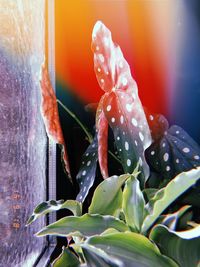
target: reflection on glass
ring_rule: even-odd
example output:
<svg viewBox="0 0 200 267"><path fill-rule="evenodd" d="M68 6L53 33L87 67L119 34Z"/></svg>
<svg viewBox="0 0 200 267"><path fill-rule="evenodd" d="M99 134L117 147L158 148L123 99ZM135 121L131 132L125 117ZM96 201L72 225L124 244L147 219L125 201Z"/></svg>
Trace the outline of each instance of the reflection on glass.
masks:
<svg viewBox="0 0 200 267"><path fill-rule="evenodd" d="M32 266L35 261L41 252L44 245L44 240L36 238L32 235L39 230L45 224L42 219L35 223L30 227L26 228L25 224L34 207L40 202L46 198L46 136L40 113L40 90L39 79L41 66L44 60L44 0L38 0L31 1L21 0L1 0L0 3L0 75L0 238L1 242L0 251L0 267Z"/></svg>

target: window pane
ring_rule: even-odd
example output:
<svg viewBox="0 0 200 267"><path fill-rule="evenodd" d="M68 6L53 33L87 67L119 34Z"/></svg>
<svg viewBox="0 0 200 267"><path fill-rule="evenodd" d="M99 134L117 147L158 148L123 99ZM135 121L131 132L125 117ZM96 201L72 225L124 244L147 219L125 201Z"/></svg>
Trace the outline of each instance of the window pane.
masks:
<svg viewBox="0 0 200 267"><path fill-rule="evenodd" d="M30 1L24 0L0 0L0 100L0 238L1 242L0 249L0 267L32 266L36 259L42 251L44 244L44 239L35 238L33 234L39 230L44 224L44 219L39 220L30 227L25 228L25 224L34 207L41 201L46 199L46 136L40 112L40 88L39 83L40 69L44 59L44 0L38 0Z"/></svg>

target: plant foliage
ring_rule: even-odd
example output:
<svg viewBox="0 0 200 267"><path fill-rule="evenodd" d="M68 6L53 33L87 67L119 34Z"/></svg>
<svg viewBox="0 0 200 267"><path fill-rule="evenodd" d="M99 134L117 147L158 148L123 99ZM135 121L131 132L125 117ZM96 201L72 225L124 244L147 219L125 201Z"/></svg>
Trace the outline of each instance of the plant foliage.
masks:
<svg viewBox="0 0 200 267"><path fill-rule="evenodd" d="M63 247L62 253L53 263L53 267L75 267L79 266L92 267L130 267L134 266L143 267L174 267L179 266L184 267L199 266L200 258L199 250L200 244L200 226L193 213L193 206L187 204L187 199L196 203L197 197L187 193L198 191L198 183L200 179L200 150L198 146L184 130L177 126L169 127L167 120L161 115L146 115L139 99L137 85L131 75L129 66L122 53L121 49L112 40L111 33L102 22L98 21L94 27L92 35L92 50L94 54L94 68L98 82L104 93L98 105L96 113L96 134L82 157L82 162L77 177L80 190L76 200L58 201L52 200L43 202L36 207L27 224L33 223L37 218L48 213L62 209L69 209L74 215L65 217L41 229L36 235L40 236L53 235L67 237L71 240L67 247ZM65 147L58 118L56 102L45 72L42 82L44 120L46 124L47 133ZM124 172L120 175L108 175L108 131L109 127L113 130L115 144ZM96 188L87 211L82 215L82 204L94 182L96 174L97 161L99 164L103 180ZM156 181L155 186L151 188L152 180ZM66 160L66 168L69 173L68 164Z"/></svg>

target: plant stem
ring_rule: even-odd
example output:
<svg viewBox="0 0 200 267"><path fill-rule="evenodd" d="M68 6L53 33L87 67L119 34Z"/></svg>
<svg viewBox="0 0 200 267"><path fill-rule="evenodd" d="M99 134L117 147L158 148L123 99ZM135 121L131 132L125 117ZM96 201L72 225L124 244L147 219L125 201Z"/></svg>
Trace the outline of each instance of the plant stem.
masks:
<svg viewBox="0 0 200 267"><path fill-rule="evenodd" d="M88 142L91 143L92 143L93 139L92 135L91 134L83 124L74 113L67 108L58 98L57 101L66 112L76 121L85 133L87 137ZM108 153L117 161L121 164L121 162L109 149Z"/></svg>
<svg viewBox="0 0 200 267"><path fill-rule="evenodd" d="M109 150L108 152L117 162L118 160L118 164L119 162L121 165L121 163L120 159L116 156Z"/></svg>
<svg viewBox="0 0 200 267"><path fill-rule="evenodd" d="M93 139L91 134L90 133L87 129L77 117L74 113L69 110L61 101L57 99L57 101L66 112L76 121L85 133L88 139L89 143L92 143Z"/></svg>

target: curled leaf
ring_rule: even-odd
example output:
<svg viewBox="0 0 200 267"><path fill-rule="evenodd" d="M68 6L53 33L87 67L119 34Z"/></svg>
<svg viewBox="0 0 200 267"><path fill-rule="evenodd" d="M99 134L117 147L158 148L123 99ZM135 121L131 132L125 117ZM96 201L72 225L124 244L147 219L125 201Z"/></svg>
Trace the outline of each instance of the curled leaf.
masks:
<svg viewBox="0 0 200 267"><path fill-rule="evenodd" d="M60 144L62 153L62 159L64 164L64 168L66 172L69 176L70 178L70 170L68 161L68 157L65 143L60 123L57 104L55 93L51 85L47 69L43 65L42 72L41 87L42 101L41 110L45 127L48 137L55 142L55 143Z"/></svg>
<svg viewBox="0 0 200 267"><path fill-rule="evenodd" d="M57 200L59 201L53 200L49 200L51 201L46 201L41 203L34 209L33 213L30 217L27 223L28 226L30 224L43 215L45 215L51 212L60 210L61 209L67 209L71 211L75 216L80 216L82 213L82 206L78 201L72 200L68 200L64 202L64 200Z"/></svg>

